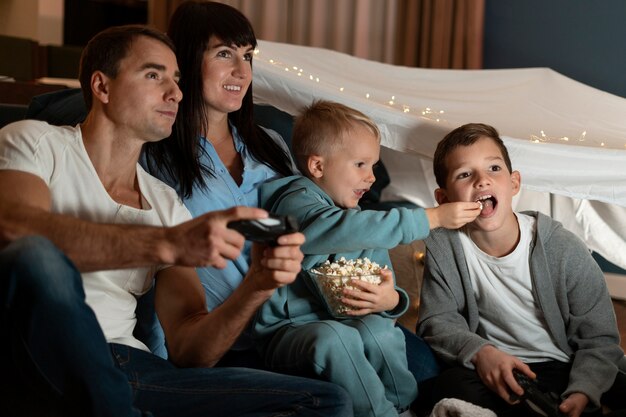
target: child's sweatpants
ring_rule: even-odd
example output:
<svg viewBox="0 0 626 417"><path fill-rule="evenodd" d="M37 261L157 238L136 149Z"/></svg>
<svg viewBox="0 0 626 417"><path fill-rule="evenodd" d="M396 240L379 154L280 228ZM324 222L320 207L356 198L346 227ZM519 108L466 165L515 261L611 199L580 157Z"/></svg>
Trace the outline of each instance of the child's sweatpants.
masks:
<svg viewBox="0 0 626 417"><path fill-rule="evenodd" d="M274 371L309 376L315 376L342 386L352 396L355 417L379 417L398 416L398 410L405 410L417 396L417 384L407 365L405 342L403 332L394 325L394 320L375 314L352 319L334 320L326 320L303 323L294 323L279 329L266 346L265 355L267 365Z"/></svg>

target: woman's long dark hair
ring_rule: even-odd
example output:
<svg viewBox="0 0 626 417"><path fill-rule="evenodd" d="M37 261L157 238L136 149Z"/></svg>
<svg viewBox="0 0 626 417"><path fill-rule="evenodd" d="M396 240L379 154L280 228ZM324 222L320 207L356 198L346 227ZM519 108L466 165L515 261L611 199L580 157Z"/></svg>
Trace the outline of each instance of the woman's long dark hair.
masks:
<svg viewBox="0 0 626 417"><path fill-rule="evenodd" d="M199 144L200 133L209 131L203 95L202 62L210 37L215 36L226 44L257 47L257 41L250 23L246 17L235 8L221 3L211 2L188 1L181 4L171 17L168 34L175 44L178 63L181 74L180 86L183 96L171 137L164 140L146 144L145 151L148 171L153 173L161 172L171 179L178 187L179 193L186 198L191 197L194 184L201 188L206 188L205 175L214 175L212 166L203 165L200 160L202 149ZM240 109L229 114L229 120L237 129L253 157L283 175L292 175L288 157L284 150L271 139L253 120L253 103L252 84L250 84Z"/></svg>

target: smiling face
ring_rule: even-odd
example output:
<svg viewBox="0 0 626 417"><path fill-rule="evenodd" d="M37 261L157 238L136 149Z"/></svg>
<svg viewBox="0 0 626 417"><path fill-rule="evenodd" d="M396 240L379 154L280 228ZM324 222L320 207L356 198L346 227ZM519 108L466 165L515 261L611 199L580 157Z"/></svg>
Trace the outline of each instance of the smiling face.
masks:
<svg viewBox="0 0 626 417"><path fill-rule="evenodd" d="M116 125L118 132L124 131L126 135L146 141L157 141L169 136L177 113L182 94L178 86L179 72L176 58L172 50L160 41L144 36L139 36L133 42L127 56L120 61L118 72L115 78L110 78L101 73L95 73L93 77L101 77L97 94L106 105L105 113Z"/></svg>
<svg viewBox="0 0 626 417"><path fill-rule="evenodd" d="M483 136L471 145L455 147L447 156L445 160L447 171L445 188L440 188L435 191L436 200L440 203L462 201L480 201L483 206L481 213L477 219L467 227L475 230L486 231L509 230L510 226L517 230L517 223L512 208L512 198L519 192L520 184L520 176L518 171L509 172L500 149L493 139Z"/></svg>
<svg viewBox="0 0 626 417"><path fill-rule="evenodd" d="M340 145L336 146L329 146L326 155L314 155L309 157L308 166L310 178L328 194L337 206L344 208L354 208L358 203L360 199L371 187L375 180L373 168L380 158L380 146L378 136L362 123L352 123L351 128L344 132Z"/></svg>
<svg viewBox="0 0 626 417"><path fill-rule="evenodd" d="M227 114L241 108L243 99L252 81L252 67L253 47L250 45L239 47L235 45L226 45L218 38L214 36L209 40L207 49L204 53L202 65L203 91L203 96L209 112L215 112L219 114Z"/></svg>

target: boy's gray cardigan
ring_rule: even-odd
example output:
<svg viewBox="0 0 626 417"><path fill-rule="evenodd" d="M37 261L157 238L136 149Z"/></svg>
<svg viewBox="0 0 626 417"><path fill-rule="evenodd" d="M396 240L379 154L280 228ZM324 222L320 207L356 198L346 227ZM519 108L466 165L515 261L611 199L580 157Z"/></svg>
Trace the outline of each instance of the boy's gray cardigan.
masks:
<svg viewBox="0 0 626 417"><path fill-rule="evenodd" d="M571 357L572 363L569 385L563 396L576 392L584 392L595 405L599 405L601 395L611 387L618 371L626 372L626 359L619 345L619 336L614 312L603 274L583 242L557 222L539 212L525 212L537 218L537 232L531 247L530 269L534 296L544 316L547 328L556 345ZM479 349L490 342L476 334L479 322L478 308L474 296L458 231L437 229L426 240L426 265L421 296L418 331L442 359L448 362L458 362L469 368L473 368L472 359Z"/></svg>

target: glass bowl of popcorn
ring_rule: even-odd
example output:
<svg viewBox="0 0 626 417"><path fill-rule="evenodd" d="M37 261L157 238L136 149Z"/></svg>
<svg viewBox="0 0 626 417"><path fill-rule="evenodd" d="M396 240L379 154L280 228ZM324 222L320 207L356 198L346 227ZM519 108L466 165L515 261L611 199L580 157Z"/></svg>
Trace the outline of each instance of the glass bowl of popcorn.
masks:
<svg viewBox="0 0 626 417"><path fill-rule="evenodd" d="M368 258L347 260L343 257L338 260L332 261L326 261L309 270L311 278L325 303L330 314L337 318L343 318L354 317L346 314L349 310L354 310L354 308L343 303L341 299L345 297L343 293L343 289L358 289L352 285L352 280L356 279L369 282L377 285L381 283L381 270L388 268L386 266L382 267L378 264L369 260Z"/></svg>

